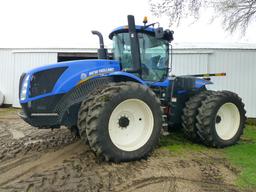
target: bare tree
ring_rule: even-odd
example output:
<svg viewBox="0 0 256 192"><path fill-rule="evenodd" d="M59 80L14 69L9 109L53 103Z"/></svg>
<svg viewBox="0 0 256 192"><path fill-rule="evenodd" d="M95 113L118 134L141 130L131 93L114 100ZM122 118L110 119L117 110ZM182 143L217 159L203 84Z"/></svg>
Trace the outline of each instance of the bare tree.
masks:
<svg viewBox="0 0 256 192"><path fill-rule="evenodd" d="M232 33L237 30L241 30L244 34L250 22L256 21L256 0L149 0L151 11L155 16L160 17L164 15L168 17L170 21L170 25L176 24L179 25L182 21L182 20L187 18L188 16L192 17L195 21L199 19L200 15L202 9L207 8L213 8L216 13L212 16L213 20L217 18L221 18L224 27L226 31L228 31Z"/></svg>

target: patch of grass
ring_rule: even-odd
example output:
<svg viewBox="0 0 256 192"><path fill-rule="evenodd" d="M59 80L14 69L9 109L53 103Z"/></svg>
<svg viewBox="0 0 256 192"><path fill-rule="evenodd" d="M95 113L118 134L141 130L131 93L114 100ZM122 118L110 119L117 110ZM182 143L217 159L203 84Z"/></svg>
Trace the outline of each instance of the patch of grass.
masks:
<svg viewBox="0 0 256 192"><path fill-rule="evenodd" d="M179 132L171 132L170 135L162 137L160 141L160 144L162 148L165 148L169 150L178 154L184 153L190 151L200 151L207 150L207 148L205 146L198 144L192 142L184 138L184 137L183 133Z"/></svg>
<svg viewBox="0 0 256 192"><path fill-rule="evenodd" d="M255 188L256 186L256 126L254 126L248 125L245 129L244 134L241 139L239 143L239 144L223 149L224 152L228 159L234 166L238 166L241 170L240 176L239 177L237 181L238 186L242 187L243 188Z"/></svg>
<svg viewBox="0 0 256 192"><path fill-rule="evenodd" d="M246 122L246 124L251 125L256 125L256 118L248 118Z"/></svg>

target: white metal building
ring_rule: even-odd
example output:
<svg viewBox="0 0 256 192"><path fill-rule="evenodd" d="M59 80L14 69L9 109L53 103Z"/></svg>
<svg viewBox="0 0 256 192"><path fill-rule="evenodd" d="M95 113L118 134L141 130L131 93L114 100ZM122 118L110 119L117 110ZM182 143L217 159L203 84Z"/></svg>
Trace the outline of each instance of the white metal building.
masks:
<svg viewBox="0 0 256 192"><path fill-rule="evenodd" d="M230 90L238 93L243 100L246 108L248 117L256 117L256 102L255 98L256 92L256 45L246 44L228 44L224 45L216 44L205 45L201 44L197 44L197 46L181 44L183 45L174 45L172 64L172 74L178 75L182 75L204 73L210 73L227 72L227 77L213 77L212 80L215 84L208 86L209 89L220 90ZM0 48L0 90L5 96L5 104L10 104L15 107L19 107L18 98L18 85L20 75L25 71L31 68L56 62L78 58L96 58L96 49L75 48L69 49L64 48L38 49L9 49Z"/></svg>

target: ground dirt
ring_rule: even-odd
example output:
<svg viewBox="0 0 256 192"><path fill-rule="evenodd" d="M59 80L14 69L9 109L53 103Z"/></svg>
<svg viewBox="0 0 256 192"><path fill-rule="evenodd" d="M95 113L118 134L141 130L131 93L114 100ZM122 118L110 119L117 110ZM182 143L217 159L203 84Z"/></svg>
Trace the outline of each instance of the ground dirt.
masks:
<svg viewBox="0 0 256 192"><path fill-rule="evenodd" d="M0 191L24 191L28 192L33 191L113 191L147 192L176 191L188 192L195 191L241 191L233 185L237 177L237 171L228 164L226 160L212 153L192 152L188 154L177 155L166 149L160 148L156 149L152 155L146 160L117 164L98 161L87 145L83 144L79 139L74 138L66 128L62 128L54 130L40 130L30 126L24 122L16 115L16 111L11 111L4 109L0 109Z"/></svg>

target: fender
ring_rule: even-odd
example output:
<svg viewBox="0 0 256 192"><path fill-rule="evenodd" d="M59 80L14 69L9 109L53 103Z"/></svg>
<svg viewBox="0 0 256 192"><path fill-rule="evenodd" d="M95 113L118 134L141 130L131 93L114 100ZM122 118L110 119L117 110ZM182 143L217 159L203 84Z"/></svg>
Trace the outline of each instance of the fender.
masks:
<svg viewBox="0 0 256 192"><path fill-rule="evenodd" d="M213 84L213 82L203 79L197 78L195 82L195 88L199 88L198 89L203 87L209 84Z"/></svg>
<svg viewBox="0 0 256 192"><path fill-rule="evenodd" d="M62 99L60 100L56 106L54 111L59 114L59 123L63 122L65 118L65 112L71 108L72 107L86 99L89 93L96 87L103 87L107 85L105 84L112 82L131 81L139 83L144 85L147 86L144 81L143 81L138 77L132 74L124 72L116 71L117 72L108 73L97 75L90 76L79 82L74 88L64 95ZM77 112L78 108L75 108L75 113Z"/></svg>
<svg viewBox="0 0 256 192"><path fill-rule="evenodd" d="M190 91L195 91L199 90L209 84L212 84L212 82L204 79L193 77L195 76L176 76L174 82L174 90L177 91L178 94L185 94Z"/></svg>
<svg viewBox="0 0 256 192"><path fill-rule="evenodd" d="M80 103L88 97L88 94L92 93L92 91L94 91L96 87L103 87L107 84L114 81L113 80L112 77L105 77L107 76L100 78L94 78L82 83L75 87L63 96L56 105L54 110L53 111L59 114L59 123L60 123L65 119L64 116L66 112L74 106L75 106ZM74 111L73 112L74 114L77 113L79 108L75 107Z"/></svg>
<svg viewBox="0 0 256 192"><path fill-rule="evenodd" d="M106 75L109 76L113 77L115 81L119 82L120 81L133 81L141 84L147 86L147 84L141 79L135 75L133 74L121 71L117 71L113 72Z"/></svg>

